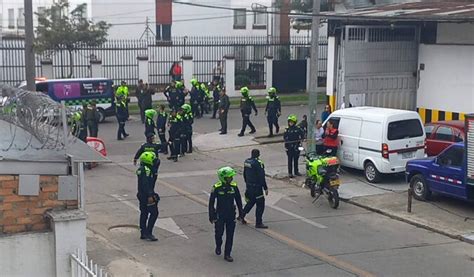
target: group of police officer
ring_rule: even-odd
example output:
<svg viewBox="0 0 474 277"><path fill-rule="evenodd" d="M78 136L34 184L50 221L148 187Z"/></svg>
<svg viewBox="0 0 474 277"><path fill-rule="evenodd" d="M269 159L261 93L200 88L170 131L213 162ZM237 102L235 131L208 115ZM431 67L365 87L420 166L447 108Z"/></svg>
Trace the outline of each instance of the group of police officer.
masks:
<svg viewBox="0 0 474 277"><path fill-rule="evenodd" d="M95 101L92 101L88 104L83 104L82 109L77 111L72 114L71 119L71 130L72 134L81 140L86 142L88 136L91 137L97 137L99 129L98 128L99 119L100 115L97 109Z"/></svg>

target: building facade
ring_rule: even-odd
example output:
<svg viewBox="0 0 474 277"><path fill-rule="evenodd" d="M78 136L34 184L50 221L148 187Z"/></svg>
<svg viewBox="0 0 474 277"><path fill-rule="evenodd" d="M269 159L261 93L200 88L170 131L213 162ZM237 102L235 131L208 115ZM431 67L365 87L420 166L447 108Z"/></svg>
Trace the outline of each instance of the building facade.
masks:
<svg viewBox="0 0 474 277"><path fill-rule="evenodd" d="M19 1L0 0L0 33L2 37L20 37L24 36L25 23L24 10L24 5L23 1ZM36 13L41 13L45 9L51 6L55 1L53 0L33 0L33 12L35 13L33 17L34 21L34 26L36 27L38 23ZM90 7L91 5L91 0L69 0L70 5L70 9L74 9L77 5L82 4L87 4L87 12L89 18L91 15Z"/></svg>

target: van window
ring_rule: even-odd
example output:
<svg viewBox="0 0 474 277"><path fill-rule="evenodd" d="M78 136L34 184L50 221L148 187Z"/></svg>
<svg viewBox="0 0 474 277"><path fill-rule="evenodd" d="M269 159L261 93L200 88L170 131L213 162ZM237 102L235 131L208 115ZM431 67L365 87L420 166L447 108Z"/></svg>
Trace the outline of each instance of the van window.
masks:
<svg viewBox="0 0 474 277"><path fill-rule="evenodd" d="M361 131L361 135L359 136L363 139L371 141L380 141L382 138L382 131L381 124L376 122L363 121Z"/></svg>
<svg viewBox="0 0 474 277"><path fill-rule="evenodd" d="M418 119L408 119L410 120L405 120L390 122L388 126L388 140L396 140L410 138L419 137L423 136L423 127Z"/></svg>
<svg viewBox="0 0 474 277"><path fill-rule="evenodd" d="M47 94L48 92L48 87L49 89L48 83L44 82L45 83L37 83L36 86L36 91L38 92L42 92Z"/></svg>
<svg viewBox="0 0 474 277"><path fill-rule="evenodd" d="M330 121L333 125L334 128L338 129L339 127L340 118L338 117L332 117L328 119L328 123ZM326 128L326 125L323 127Z"/></svg>

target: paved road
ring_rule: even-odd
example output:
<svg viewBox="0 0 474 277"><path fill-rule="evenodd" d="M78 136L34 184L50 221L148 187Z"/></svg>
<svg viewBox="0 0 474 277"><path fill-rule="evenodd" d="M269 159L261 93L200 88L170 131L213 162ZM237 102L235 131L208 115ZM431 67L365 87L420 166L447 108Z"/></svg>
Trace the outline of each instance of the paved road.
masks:
<svg viewBox="0 0 474 277"><path fill-rule="evenodd" d="M155 231L159 239L155 244L138 240L136 200L136 179L131 158L143 139L143 126L133 119L127 127L132 136L125 141L119 143L114 140L116 128L114 121L100 125L100 134L107 142L107 149L113 164L102 165L86 173L86 209L89 215L88 224L88 252L95 261L107 267L116 276L180 276L213 276L236 275L263 276L472 276L474 265L474 246L400 222L343 202L338 210L331 209L325 201L312 202L307 191L299 186L301 180L269 178L270 193L265 214L265 222L271 227L266 231L257 230L251 225L237 227L233 255L235 262L230 264L214 254L213 227L208 221L207 210L207 194L216 179L215 169L226 164L240 164L254 146L250 145L227 149L222 141L208 141L213 144L222 143L223 147L219 150L196 152L175 163L163 159L157 189L161 196L159 221ZM285 162L279 145L260 146L268 169L276 167L275 176L284 171ZM195 132L203 134L215 132L217 122L205 118L196 121ZM350 172L351 176L345 175L344 183L356 182L363 177L359 172ZM401 188L402 180L395 178L382 185L388 188ZM239 125L237 111L231 111L230 129L236 129ZM286 111L300 114L305 111L300 107L288 107ZM262 115L255 121L262 128L266 125ZM240 173L236 179L241 189L245 188ZM227 141L234 140L235 136L228 136Z"/></svg>

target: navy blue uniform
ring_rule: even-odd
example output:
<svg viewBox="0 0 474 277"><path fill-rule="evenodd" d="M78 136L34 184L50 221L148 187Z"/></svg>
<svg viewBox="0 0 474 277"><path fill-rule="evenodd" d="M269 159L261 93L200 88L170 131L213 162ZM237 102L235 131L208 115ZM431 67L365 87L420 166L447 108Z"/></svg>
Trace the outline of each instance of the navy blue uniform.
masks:
<svg viewBox="0 0 474 277"><path fill-rule="evenodd" d="M265 111L266 111L267 115L267 120L269 128L269 134L273 136L273 126L275 126L276 133L279 133L279 129L280 129L278 122L278 118L281 113L281 103L278 96L273 96L275 97L268 96L267 99L267 103Z"/></svg>
<svg viewBox="0 0 474 277"><path fill-rule="evenodd" d="M199 117L201 113L199 110L200 105L201 93L199 86L199 84L195 85L197 86L192 86L190 93L190 103L193 116Z"/></svg>
<svg viewBox="0 0 474 277"><path fill-rule="evenodd" d="M160 144L152 143L147 142L147 143L142 144L140 148L137 151L134 157L134 164L138 160L141 154L145 152L151 152L155 153L156 157L155 163L151 167L154 176L153 189L156 182L158 174L158 172L160 164L159 153L161 153L162 148Z"/></svg>
<svg viewBox="0 0 474 277"><path fill-rule="evenodd" d="M215 237L216 247L220 249L223 242L222 238L225 228L226 234L225 252L224 252L225 256L230 256L233 244L233 237L235 229L235 221L236 215L234 201L237 206L240 215L243 215L241 195L236 182L232 182L229 184L218 182L213 186L209 201L209 220L212 222L216 221L215 224ZM217 200L217 206L216 203L216 198Z"/></svg>
<svg viewBox="0 0 474 277"><path fill-rule="evenodd" d="M176 162L180 151L181 145L180 138L182 131L182 120L181 116L177 115L173 117L170 117L169 124L170 122L169 134L169 138L171 154L170 158L174 159Z"/></svg>
<svg viewBox="0 0 474 277"><path fill-rule="evenodd" d="M167 154L168 154L168 145L166 139L166 127L168 116L169 115L165 112L159 112L158 115L157 119L156 126L158 133L158 134L162 148L162 153Z"/></svg>
<svg viewBox="0 0 474 277"><path fill-rule="evenodd" d="M219 85L215 85L213 89L213 113L212 118L216 118L216 116L219 106L220 91L221 89Z"/></svg>
<svg viewBox="0 0 474 277"><path fill-rule="evenodd" d="M256 130L254 126L250 120L250 116L252 112L253 109L257 115L258 112L255 103L251 97L242 97L240 103L240 107L242 118L242 128L240 134L241 135L243 135L247 126L251 127L251 131L253 134Z"/></svg>
<svg viewBox="0 0 474 277"><path fill-rule="evenodd" d="M119 140L123 140L122 136L127 137L128 135L125 130L125 124L128 118L128 114L126 104L126 100L120 100L116 102L116 115L119 126L117 134L117 139Z"/></svg>
<svg viewBox="0 0 474 277"><path fill-rule="evenodd" d="M151 168L145 165L141 165L137 170L136 173L138 177L138 190L137 197L139 201L140 217L139 221L141 234L142 238L148 235L152 235L154 226L158 217L158 203L160 199L159 195L154 191L154 180L153 173Z"/></svg>
<svg viewBox="0 0 474 277"><path fill-rule="evenodd" d="M146 117L145 120L145 136L147 136L147 134L156 134L155 132L155 128L156 128L154 120L150 118Z"/></svg>
<svg viewBox="0 0 474 277"><path fill-rule="evenodd" d="M284 135L285 146L287 154L288 160L288 172L291 177L294 171L295 175L299 175L298 163L300 152L298 149L301 144L301 142L304 138L304 133L302 129L296 125L286 128Z"/></svg>
<svg viewBox="0 0 474 277"><path fill-rule="evenodd" d="M263 190L269 190L266 183L265 176L264 163L258 158L250 158L244 161L244 179L246 183L246 187L245 198L247 202L244 209L244 216L249 213L252 208L256 203L256 225L260 225L263 223L262 218L264 212L265 202L264 194Z"/></svg>
<svg viewBox="0 0 474 277"><path fill-rule="evenodd" d="M192 113L188 113L182 116L182 125L181 144L182 145L181 154L184 154L184 152L188 153L192 153L192 149L193 145L192 140L193 128L192 126L194 122L193 114Z"/></svg>

